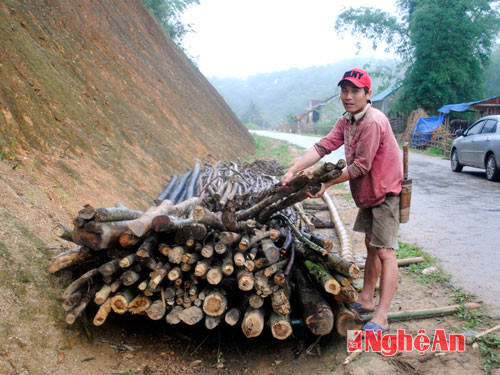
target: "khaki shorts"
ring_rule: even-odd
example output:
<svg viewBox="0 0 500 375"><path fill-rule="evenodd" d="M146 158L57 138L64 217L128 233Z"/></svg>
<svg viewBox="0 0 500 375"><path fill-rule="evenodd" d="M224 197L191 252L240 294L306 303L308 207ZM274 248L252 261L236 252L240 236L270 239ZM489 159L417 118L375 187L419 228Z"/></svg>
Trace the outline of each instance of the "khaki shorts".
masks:
<svg viewBox="0 0 500 375"><path fill-rule="evenodd" d="M399 215L399 206L400 196L387 196L384 202L377 206L369 208L360 208L355 221L353 230L371 235L370 245L381 248L391 248L395 250L399 249L398 243Z"/></svg>

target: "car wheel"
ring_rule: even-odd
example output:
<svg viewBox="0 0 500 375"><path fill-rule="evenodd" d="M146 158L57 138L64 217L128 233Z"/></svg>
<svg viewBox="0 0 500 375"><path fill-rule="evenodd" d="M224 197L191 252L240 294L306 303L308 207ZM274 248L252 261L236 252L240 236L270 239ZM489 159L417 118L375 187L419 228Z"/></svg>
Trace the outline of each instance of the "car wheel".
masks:
<svg viewBox="0 0 500 375"><path fill-rule="evenodd" d="M463 166L459 163L458 154L457 150L455 148L452 152L450 160L451 162L451 170L454 172L461 172L463 168Z"/></svg>
<svg viewBox="0 0 500 375"><path fill-rule="evenodd" d="M500 171L498 170L494 155L495 154L490 154L487 159L486 164L486 176L487 180L492 181L498 181L500 178Z"/></svg>

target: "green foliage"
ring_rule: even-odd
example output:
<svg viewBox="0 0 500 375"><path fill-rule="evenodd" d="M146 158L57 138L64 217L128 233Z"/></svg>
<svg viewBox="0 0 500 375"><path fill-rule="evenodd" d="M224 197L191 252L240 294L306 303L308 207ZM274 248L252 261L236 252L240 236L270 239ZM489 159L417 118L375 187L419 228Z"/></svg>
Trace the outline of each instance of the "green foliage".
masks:
<svg viewBox="0 0 500 375"><path fill-rule="evenodd" d="M462 325L468 330L472 330L476 328L484 323L482 319L483 313L482 309L468 309L464 305L460 306L455 314L459 318L465 320L465 323Z"/></svg>
<svg viewBox="0 0 500 375"><path fill-rule="evenodd" d="M262 127L262 126L264 122L261 112L260 108L257 105L253 100L251 100L246 110L242 116L241 117L241 121L244 123L252 123Z"/></svg>
<svg viewBox="0 0 500 375"><path fill-rule="evenodd" d="M255 159L268 159L270 158L275 160L279 163L285 165L293 162L294 156L291 151L291 147L302 150L302 149L296 146L291 146L288 142L279 140L272 139L267 137L252 134L254 138L256 154L255 152Z"/></svg>
<svg viewBox="0 0 500 375"><path fill-rule="evenodd" d="M500 29L500 16L497 10L491 6L495 1L481 0L459 0L453 1L431 0L399 0L398 5L403 15L402 20L374 8L350 8L339 15L336 26L341 32L351 29L355 34L372 40L374 49L380 41L385 42L388 49L394 50L408 66L404 80L404 89L397 108L402 111L409 111L420 107L429 110L434 110L445 104L474 100L481 97L481 84L483 80L483 73L487 67L493 43Z"/></svg>
<svg viewBox="0 0 500 375"><path fill-rule="evenodd" d="M143 3L157 20L166 32L176 44L180 46L185 35L190 30L190 26L183 23L181 17L185 10L190 6L199 4L199 0L142 0Z"/></svg>
<svg viewBox="0 0 500 375"><path fill-rule="evenodd" d="M413 264L406 268L408 274L414 275L417 281L425 284L436 283L448 285L451 278L451 275L445 272L440 266L437 259L424 251L419 247L406 243L400 241L399 244L400 249L395 252L398 259L401 259L413 257L423 257L426 261L414 264ZM422 271L427 268L432 267L430 266L436 267L436 271L431 273L423 274Z"/></svg>
<svg viewBox="0 0 500 375"><path fill-rule="evenodd" d="M499 352L500 346L500 336L497 334L490 334L475 340L478 344L482 355L483 355L484 359L482 362L482 369L488 374L490 369L495 368L500 368L500 356Z"/></svg>

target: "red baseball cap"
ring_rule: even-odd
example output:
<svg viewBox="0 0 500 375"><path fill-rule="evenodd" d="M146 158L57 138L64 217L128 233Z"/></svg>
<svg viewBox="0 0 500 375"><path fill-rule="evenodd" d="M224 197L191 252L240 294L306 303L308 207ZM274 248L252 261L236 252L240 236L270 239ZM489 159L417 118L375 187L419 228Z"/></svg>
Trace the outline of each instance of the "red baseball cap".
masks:
<svg viewBox="0 0 500 375"><path fill-rule="evenodd" d="M342 82L346 80L351 82L352 83L356 86L362 88L362 87L366 87L371 88L371 79L366 71L362 69L358 68L354 68L350 70L349 70L344 73L343 78L339 81L338 86L340 86Z"/></svg>

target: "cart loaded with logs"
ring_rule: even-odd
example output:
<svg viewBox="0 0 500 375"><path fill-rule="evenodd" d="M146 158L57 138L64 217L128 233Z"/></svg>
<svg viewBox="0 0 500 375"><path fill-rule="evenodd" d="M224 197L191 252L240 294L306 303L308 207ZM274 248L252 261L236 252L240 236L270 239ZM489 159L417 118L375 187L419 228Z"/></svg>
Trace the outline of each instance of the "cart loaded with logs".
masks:
<svg viewBox="0 0 500 375"><path fill-rule="evenodd" d="M88 307L96 327L102 325L111 314L144 315L153 320L163 320L168 324L204 325L209 330L222 324L237 327L249 338L258 336L268 328L274 337L283 341L293 333L292 319L301 319L312 333L320 336L329 334L333 330L345 336L348 329L359 329L363 324L361 318L350 306L357 298L357 290L351 285L361 270L347 257L341 257L330 241L312 233L299 203L319 191L321 183L339 176L346 163L341 159L337 164L327 163L294 177L287 186L281 186L276 178L278 165L273 162L198 164L179 179L173 175L166 189L154 200L154 204L144 212L130 209L120 204L105 208L83 207L73 221L73 230L58 224L54 231L59 237L74 243L75 247L54 257L49 267L49 272L70 271L73 277L62 293L62 307L66 313L66 322L71 325Z"/></svg>

